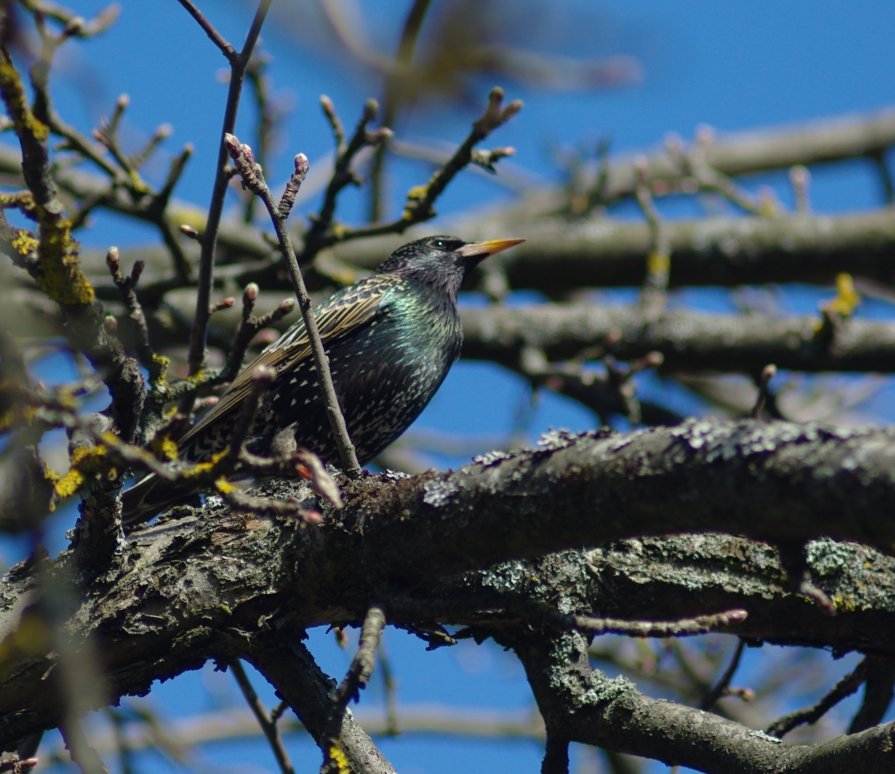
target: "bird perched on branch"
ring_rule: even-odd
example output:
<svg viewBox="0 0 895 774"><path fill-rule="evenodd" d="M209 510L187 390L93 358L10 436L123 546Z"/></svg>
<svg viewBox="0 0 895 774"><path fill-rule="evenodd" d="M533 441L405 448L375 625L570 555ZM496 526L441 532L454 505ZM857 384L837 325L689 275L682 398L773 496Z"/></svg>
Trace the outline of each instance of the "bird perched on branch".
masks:
<svg viewBox="0 0 895 774"><path fill-rule="evenodd" d="M408 243L395 251L373 275L343 289L315 308L314 314L328 358L336 394L360 464L370 461L405 431L430 401L461 351L462 333L456 305L458 291L467 275L484 259L520 243L522 239L501 239L472 243L450 236L433 236ZM324 462L339 463L338 450L325 409L305 325L300 319L238 375L218 401L179 442L180 459L192 462L205 461L227 447L244 403L256 384L254 377L264 367L275 374L260 398L257 412L246 436L245 449L258 455L270 454L272 441L288 428L299 446L315 452ZM144 521L193 492L188 481L172 483L150 474L123 494L123 521L128 524Z"/></svg>

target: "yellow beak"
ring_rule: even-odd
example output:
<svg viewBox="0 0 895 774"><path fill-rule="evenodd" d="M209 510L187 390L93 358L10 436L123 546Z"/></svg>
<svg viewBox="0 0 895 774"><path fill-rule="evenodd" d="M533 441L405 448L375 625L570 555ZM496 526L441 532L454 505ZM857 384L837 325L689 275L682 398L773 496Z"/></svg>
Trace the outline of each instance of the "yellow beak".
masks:
<svg viewBox="0 0 895 774"><path fill-rule="evenodd" d="M475 243L469 243L458 249L457 253L464 257L473 257L480 256L483 258L504 251L526 240L518 238L504 238L491 240Z"/></svg>

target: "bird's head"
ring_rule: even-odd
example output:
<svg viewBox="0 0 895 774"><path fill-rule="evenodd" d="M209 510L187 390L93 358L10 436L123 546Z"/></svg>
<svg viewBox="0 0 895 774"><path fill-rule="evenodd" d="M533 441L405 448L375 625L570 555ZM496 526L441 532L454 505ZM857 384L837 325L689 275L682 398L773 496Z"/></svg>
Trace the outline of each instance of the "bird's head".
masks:
<svg viewBox="0 0 895 774"><path fill-rule="evenodd" d="M410 242L397 249L377 270L381 273L391 273L406 277L447 293L454 301L465 277L484 259L524 241L517 238L497 239L471 243L452 236L436 235Z"/></svg>

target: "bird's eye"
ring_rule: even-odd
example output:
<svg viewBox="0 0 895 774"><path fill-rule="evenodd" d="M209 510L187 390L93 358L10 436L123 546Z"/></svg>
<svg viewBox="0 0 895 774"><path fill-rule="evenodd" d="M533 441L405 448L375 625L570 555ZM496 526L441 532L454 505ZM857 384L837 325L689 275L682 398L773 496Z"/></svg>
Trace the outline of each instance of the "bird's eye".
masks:
<svg viewBox="0 0 895 774"><path fill-rule="evenodd" d="M434 239L431 244L434 248L442 250L447 248L447 244L446 240L442 239Z"/></svg>

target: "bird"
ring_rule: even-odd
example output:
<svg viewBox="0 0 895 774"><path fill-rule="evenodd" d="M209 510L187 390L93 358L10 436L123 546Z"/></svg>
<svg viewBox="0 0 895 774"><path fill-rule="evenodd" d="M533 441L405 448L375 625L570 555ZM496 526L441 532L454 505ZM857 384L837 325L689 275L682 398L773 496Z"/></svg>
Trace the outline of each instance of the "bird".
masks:
<svg viewBox="0 0 895 774"><path fill-rule="evenodd" d="M338 291L314 309L314 315L328 358L335 391L360 465L370 462L410 426L435 395L462 349L462 332L456 300L463 281L482 260L525 241L514 237L470 243L454 236L437 235L411 241L394 251L374 273ZM301 318L238 374L216 403L178 442L178 458L193 463L209 460L228 445L245 400L256 387L255 375L264 367L274 375L260 396L258 407L244 442L244 449L258 455L270 455L273 442L285 431L292 432L296 445L313 452L325 463L339 464L338 448L326 413L305 324ZM163 510L195 493L188 480L171 484L150 473L122 494L122 522L127 526L149 520Z"/></svg>

